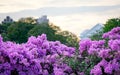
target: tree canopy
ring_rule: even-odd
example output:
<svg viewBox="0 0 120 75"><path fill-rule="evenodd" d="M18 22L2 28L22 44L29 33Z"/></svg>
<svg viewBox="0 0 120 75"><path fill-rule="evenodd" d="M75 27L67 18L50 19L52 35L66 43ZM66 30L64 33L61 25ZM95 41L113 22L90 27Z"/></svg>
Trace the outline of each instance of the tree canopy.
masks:
<svg viewBox="0 0 120 75"><path fill-rule="evenodd" d="M16 23L10 25L7 30L7 34L8 40L17 42L18 43L23 43L27 41L28 35L27 34L29 31L30 30L34 27L34 25L27 23L20 22L16 22Z"/></svg>
<svg viewBox="0 0 120 75"><path fill-rule="evenodd" d="M78 43L78 39L76 35L68 31L63 31L60 29L61 28L57 26L51 23L52 24L46 23L38 24L34 22L35 20L34 18L28 17L26 18L22 18L20 19L16 22L9 24L1 24L0 27L0 33L3 37L5 41L13 41L17 43L25 43L27 41L28 37L33 36L37 36L43 34L43 33L47 35L47 39L50 41L60 41L60 42L69 46L77 46L78 44L77 45L74 43Z"/></svg>
<svg viewBox="0 0 120 75"><path fill-rule="evenodd" d="M32 17L27 17L25 18L21 18L17 21L20 22L28 23L35 24L36 23L36 19L35 19Z"/></svg>
<svg viewBox="0 0 120 75"><path fill-rule="evenodd" d="M105 32L107 32L116 27L120 27L120 18L111 18L113 19L109 19L105 24L103 30Z"/></svg>

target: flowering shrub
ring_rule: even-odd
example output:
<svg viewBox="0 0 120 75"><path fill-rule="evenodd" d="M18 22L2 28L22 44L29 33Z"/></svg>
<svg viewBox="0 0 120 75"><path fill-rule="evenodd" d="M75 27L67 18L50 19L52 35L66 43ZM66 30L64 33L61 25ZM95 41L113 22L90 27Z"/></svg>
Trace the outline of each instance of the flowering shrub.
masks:
<svg viewBox="0 0 120 75"><path fill-rule="evenodd" d="M47 36L43 34L43 35L37 37L37 38L32 36L32 37L29 38L27 43L19 44L18 44L11 42L4 42L2 41L2 37L0 37L0 75L65 75L74 74L71 68L64 62L63 61L65 57L69 58L74 56L75 49L71 47L66 47L68 46L64 45L57 41L56 42L48 41L46 37Z"/></svg>
<svg viewBox="0 0 120 75"><path fill-rule="evenodd" d="M80 41L79 46L80 44L79 50L81 57L88 57L88 58L92 56L97 57L94 60L100 59L98 61L93 63L94 64L91 64L95 66L91 69L90 74L93 75L119 75L120 73L120 27L118 27L111 30L111 31L104 34L103 33L103 38L107 40L102 40L96 41L86 40ZM91 63L91 59L89 59L89 63L91 66L90 61Z"/></svg>
<svg viewBox="0 0 120 75"><path fill-rule="evenodd" d="M109 32L104 34L103 35L104 40L94 41L93 41L89 39L80 41L79 46L79 54L75 54L75 48L71 47L67 47L66 45L62 44L58 41L54 42L52 41L48 41L45 34L41 34L43 35L37 37L31 36L26 43L21 44L17 44L13 42L7 41L8 42L3 42L1 35L0 38L0 75L85 75L83 74L88 75L119 75L120 73L120 27L118 27L113 29Z"/></svg>

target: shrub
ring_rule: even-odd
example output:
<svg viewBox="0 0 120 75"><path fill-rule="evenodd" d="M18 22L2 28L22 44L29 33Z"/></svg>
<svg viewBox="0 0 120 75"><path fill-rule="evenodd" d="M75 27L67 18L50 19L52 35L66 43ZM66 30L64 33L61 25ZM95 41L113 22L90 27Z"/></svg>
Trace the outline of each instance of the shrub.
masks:
<svg viewBox="0 0 120 75"><path fill-rule="evenodd" d="M103 34L102 38L103 36L104 40L94 41L88 40L80 41L79 45L80 45L79 49L81 57L87 57L89 62L88 61L89 66L88 69L92 67L89 67L93 65L94 67L91 69L90 74L93 75L119 75L120 71L120 62L119 64L120 60L120 27L117 27L111 30L111 31L104 34ZM89 58L90 57L93 56L94 56L95 59L94 60L94 61L91 60L94 58ZM91 63L92 61L92 64L89 63Z"/></svg>
<svg viewBox="0 0 120 75"><path fill-rule="evenodd" d="M8 42L10 41L4 42L2 41L2 37L0 37L0 75L66 75L74 73L70 67L64 62L63 61L66 57L69 58L74 56L75 49L71 47L67 47L67 46L62 44L58 41L54 42L52 41L48 41L46 37L46 35L42 34L43 35L37 37L32 36L28 39L27 43L19 44L17 44L13 42Z"/></svg>

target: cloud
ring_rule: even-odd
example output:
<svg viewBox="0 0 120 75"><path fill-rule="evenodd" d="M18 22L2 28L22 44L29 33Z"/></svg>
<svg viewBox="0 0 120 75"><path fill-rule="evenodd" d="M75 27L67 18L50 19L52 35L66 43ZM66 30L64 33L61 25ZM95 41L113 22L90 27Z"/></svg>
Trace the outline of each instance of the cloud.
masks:
<svg viewBox="0 0 120 75"><path fill-rule="evenodd" d="M86 29L89 29L93 26L98 23L105 23L107 20L108 19L116 17L120 17L120 13L119 15L120 9L120 0L56 0L21 0L3 0L5 1L1 1L0 5L4 5L2 6L0 6L0 20L3 20L4 17L8 15L12 17L14 20L18 19L22 17L28 17L30 16L38 18L39 17L42 15L48 15L48 17L52 23L61 27L61 29L70 31L74 33L79 36L82 31Z"/></svg>
<svg viewBox="0 0 120 75"><path fill-rule="evenodd" d="M55 4L59 6L107 6L116 5L120 4L120 0L56 0L58 1L55 0L51 1L51 4L52 2L54 7L54 3Z"/></svg>
<svg viewBox="0 0 120 75"><path fill-rule="evenodd" d="M2 0L0 4L3 4L7 5L5 6L0 7L0 12L6 13L7 12L14 12L28 9L36 9L44 6L45 3L47 3L47 0L46 1L38 0L11 0L13 1L9 0Z"/></svg>
<svg viewBox="0 0 120 75"><path fill-rule="evenodd" d="M72 7L45 7L36 9L32 9L21 11L19 12L24 13L22 12L27 13L29 13L27 12L34 14L34 13L37 14L41 14L54 15L59 15L68 14L81 13L86 13L90 12L88 13L95 12L100 12L109 11L115 9L119 9L120 7L120 5L115 5L113 6L86 6Z"/></svg>
<svg viewBox="0 0 120 75"><path fill-rule="evenodd" d="M0 4L0 6L6 6L4 4Z"/></svg>
<svg viewBox="0 0 120 75"><path fill-rule="evenodd" d="M1 6L0 9L0 13L13 12L24 10L29 9L35 9L47 7L73 7L88 6L110 6L119 5L120 4L120 0L56 0L58 1L54 0L2 0L0 4L4 5L6 6Z"/></svg>
<svg viewBox="0 0 120 75"><path fill-rule="evenodd" d="M80 13L75 14L71 14L60 16L54 16L56 17L52 16L51 15L50 20L54 23L59 26L64 30L67 30L72 32L79 36L80 36L80 33L85 30L88 29L92 28L92 27L98 23L102 23L105 24L105 23L108 19L113 18L120 17L120 13L119 15L120 9L117 10L115 9L112 10L103 12L93 12L91 13L87 12L89 13L84 13L80 14Z"/></svg>

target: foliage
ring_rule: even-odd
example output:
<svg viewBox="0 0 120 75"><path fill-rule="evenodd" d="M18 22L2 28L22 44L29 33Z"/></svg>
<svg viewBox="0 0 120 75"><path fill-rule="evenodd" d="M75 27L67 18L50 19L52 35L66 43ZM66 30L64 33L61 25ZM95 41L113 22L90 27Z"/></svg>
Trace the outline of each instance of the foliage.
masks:
<svg viewBox="0 0 120 75"><path fill-rule="evenodd" d="M30 17L26 17L28 18L22 18L17 21L19 22L15 22L10 24L1 24L0 27L0 33L3 37L5 42L6 41L13 41L17 43L24 43L26 42L28 37L32 36L36 36L40 35L44 33L47 35L48 39L48 40L53 41L59 40L60 42L69 46L79 47L78 46L78 38L73 33L66 31L61 31L61 29L59 27L52 24L44 23L40 24L34 23L36 22L34 18Z"/></svg>
<svg viewBox="0 0 120 75"><path fill-rule="evenodd" d="M60 27L55 25L52 23L50 23L49 26L51 28L57 32L60 32L61 31Z"/></svg>
<svg viewBox="0 0 120 75"><path fill-rule="evenodd" d="M78 41L79 41L78 37L74 34L70 32L66 31L62 31L57 34L65 37L62 39L65 39L65 41L63 41L63 43L69 46L75 47L78 48Z"/></svg>
<svg viewBox="0 0 120 75"><path fill-rule="evenodd" d="M120 27L118 27L113 29L109 32L104 34L103 37L104 39L108 39L107 43L108 45L109 46L105 46L106 40L100 40L96 41L88 40L84 40L80 41L79 46L80 44L79 50L79 54L80 55L76 56L75 51L75 49L71 47L67 47L67 46L57 41L56 42L50 41L47 40L45 35L39 36L37 38L32 36L33 37L30 37L27 43L22 44L18 44L11 42L3 42L1 37L0 44L0 50L1 54L0 59L1 68L0 68L2 71L0 73L6 75L14 74L18 75L25 75L29 74L36 75L42 74L43 75L56 75L61 74L59 75L64 75L68 74L68 75L72 74L77 75L83 75L83 74L87 75L91 74L92 75L119 75L120 69L120 51L119 53L120 47ZM20 67L24 67L24 69L22 68ZM17 69L16 67L17 65Z"/></svg>
<svg viewBox="0 0 120 75"><path fill-rule="evenodd" d="M5 33L9 33L8 37L13 35L14 36L21 36L19 33L19 32L26 37L26 35L21 33L21 31L19 28L23 29L23 33L24 31L27 35L28 31L29 33L28 35L36 34L35 35L30 37L26 43L21 44L17 44L13 42L7 41L8 42L3 42L2 37L0 37L0 75L85 75L119 75L120 73L120 27L113 28L112 30L108 32L103 34L102 39L103 40L93 40L93 41L89 39L85 40L81 40L79 43L79 53L77 53L75 48L66 46L67 45L62 44L58 41L55 42L50 40L54 39L55 40L59 39L63 41L64 41L65 44L70 42L71 44L71 41L74 45L74 38L72 37L77 37L72 34L72 33L65 31L58 31L59 27L54 29L50 29L53 28L54 28L54 26L50 27L50 25L43 25L45 26L39 25L32 25L29 23L25 23L21 22L19 24L15 23L9 26L7 29L9 32L5 32ZM49 42L47 39L45 34L40 35L42 36L34 37L41 34L43 32L51 36L49 36ZM14 34L10 34L10 32L12 32L16 33ZM65 41L68 40L70 39L70 41L68 42ZM49 34L50 32L48 31L50 31L53 33ZM41 29L39 28L44 27ZM29 31L30 29L30 33Z"/></svg>
<svg viewBox="0 0 120 75"><path fill-rule="evenodd" d="M91 36L90 35L91 40L102 40L102 35L106 32L107 32L116 27L120 27L120 18L111 18L113 19L108 19L108 20L104 25L103 29L101 31L97 31L97 33L96 33Z"/></svg>
<svg viewBox="0 0 120 75"><path fill-rule="evenodd" d="M105 32L107 32L116 27L120 27L120 18L114 18L110 19L106 22L104 27L103 30Z"/></svg>
<svg viewBox="0 0 120 75"><path fill-rule="evenodd" d="M0 75L67 75L74 74L74 73L70 67L64 62L62 60L67 57L68 58L73 57L74 55L75 49L71 47L67 47L66 45L59 43L61 42L55 41L57 42L49 41L47 40L46 35L42 34L42 35L37 37L37 38L33 36L28 39L27 43L22 44L18 44L11 42L4 42L2 41L2 37L0 37L0 69Z"/></svg>
<svg viewBox="0 0 120 75"><path fill-rule="evenodd" d="M5 33L7 33L7 28L12 24L10 23L6 23L4 24L0 24L0 34Z"/></svg>
<svg viewBox="0 0 120 75"><path fill-rule="evenodd" d="M47 35L48 39L48 40L52 41L50 40L55 40L55 36L56 30L55 30L51 28L50 27L48 23L43 23L38 25L37 25L28 32L28 36L37 36L43 34L43 33Z"/></svg>
<svg viewBox="0 0 120 75"><path fill-rule="evenodd" d="M17 21L20 22L27 23L34 24L36 23L36 19L32 18L34 17L25 17L27 18L22 18Z"/></svg>
<svg viewBox="0 0 120 75"><path fill-rule="evenodd" d="M47 23L44 23L37 25L28 32L29 37L30 36L34 35L32 36L37 36L43 34L43 33L47 35L48 39L48 40L53 41L59 40L60 42L69 46L72 46L77 47L78 45L78 40L77 36L70 32L66 31L61 31L61 29L57 26L50 24L50 25Z"/></svg>
<svg viewBox="0 0 120 75"><path fill-rule="evenodd" d="M80 41L80 45L79 43L80 47L79 48L81 57L88 57L92 55L92 56L96 57L98 57L93 60L98 60L97 62L93 61L92 60L91 62L91 58L88 59L88 64L91 64L89 63L92 62L94 63L90 65L93 65L94 67L90 70L90 74L93 75L119 75L120 71L120 62L119 64L120 60L119 61L120 57L120 50L119 52L120 48L120 27L119 27L112 29L110 32L106 33L104 33L102 37L105 39L101 40L95 41L90 40L86 40ZM106 45L107 43L107 47ZM108 40L105 40L106 39ZM89 70L89 67L88 68ZM85 73L86 75L86 72Z"/></svg>
<svg viewBox="0 0 120 75"><path fill-rule="evenodd" d="M6 40L14 41L18 43L23 43L27 41L28 35L27 36L28 31L34 27L34 25L27 23L19 22L15 22L17 23L14 23L7 28L7 35L6 35L8 39Z"/></svg>

